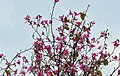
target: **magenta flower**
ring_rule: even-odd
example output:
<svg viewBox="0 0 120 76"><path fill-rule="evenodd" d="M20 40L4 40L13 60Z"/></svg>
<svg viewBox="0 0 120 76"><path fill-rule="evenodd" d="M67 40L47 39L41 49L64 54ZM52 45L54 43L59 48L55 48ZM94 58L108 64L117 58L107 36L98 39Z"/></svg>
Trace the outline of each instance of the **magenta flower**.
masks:
<svg viewBox="0 0 120 76"><path fill-rule="evenodd" d="M59 42L60 39L57 35L56 40L58 40Z"/></svg>
<svg viewBox="0 0 120 76"><path fill-rule="evenodd" d="M17 63L18 64L20 65L20 60L18 60Z"/></svg>
<svg viewBox="0 0 120 76"><path fill-rule="evenodd" d="M63 55L66 56L68 52L68 49L64 49L66 50L63 50Z"/></svg>
<svg viewBox="0 0 120 76"><path fill-rule="evenodd" d="M48 20L44 20L45 24L48 24Z"/></svg>
<svg viewBox="0 0 120 76"><path fill-rule="evenodd" d="M120 75L120 70L118 70L118 75Z"/></svg>
<svg viewBox="0 0 120 76"><path fill-rule="evenodd" d="M14 72L14 75L16 76L18 70L17 68Z"/></svg>
<svg viewBox="0 0 120 76"><path fill-rule="evenodd" d="M59 2L59 0L55 0L55 2Z"/></svg>
<svg viewBox="0 0 120 76"><path fill-rule="evenodd" d="M115 40L113 43L113 44L115 47L119 46L119 40Z"/></svg>
<svg viewBox="0 0 120 76"><path fill-rule="evenodd" d="M37 14L36 19L39 19L43 17L39 15L38 15Z"/></svg>
<svg viewBox="0 0 120 76"><path fill-rule="evenodd" d="M35 56L36 60L39 61L40 61L41 55L42 54L39 54Z"/></svg>
<svg viewBox="0 0 120 76"><path fill-rule="evenodd" d="M31 17L28 15L24 18L26 21L29 21Z"/></svg>
<svg viewBox="0 0 120 76"><path fill-rule="evenodd" d="M118 58L116 55L112 58L115 60L119 59Z"/></svg>
<svg viewBox="0 0 120 76"><path fill-rule="evenodd" d="M37 76L43 76L41 72L38 72Z"/></svg>
<svg viewBox="0 0 120 76"><path fill-rule="evenodd" d="M51 20L49 20L49 24L52 24L54 22Z"/></svg>
<svg viewBox="0 0 120 76"><path fill-rule="evenodd" d="M76 22L76 23L79 27L81 24L81 22Z"/></svg>
<svg viewBox="0 0 120 76"><path fill-rule="evenodd" d="M2 58L3 54L0 54L0 58Z"/></svg>
<svg viewBox="0 0 120 76"><path fill-rule="evenodd" d="M34 20L33 24L36 25L37 24Z"/></svg>
<svg viewBox="0 0 120 76"><path fill-rule="evenodd" d="M96 49L101 49L102 46L101 45L97 47L99 48Z"/></svg>
<svg viewBox="0 0 120 76"><path fill-rule="evenodd" d="M26 76L24 75L26 74L24 70L21 70L20 73L22 76Z"/></svg>
<svg viewBox="0 0 120 76"><path fill-rule="evenodd" d="M23 68L26 69L27 69L27 66L24 65Z"/></svg>
<svg viewBox="0 0 120 76"><path fill-rule="evenodd" d="M93 25L95 25L97 23L94 21L89 22Z"/></svg>
<svg viewBox="0 0 120 76"><path fill-rule="evenodd" d="M19 57L20 59L21 56L18 52L17 57Z"/></svg>
<svg viewBox="0 0 120 76"><path fill-rule="evenodd" d="M75 17L76 15L80 15L76 12L74 12Z"/></svg>
<svg viewBox="0 0 120 76"><path fill-rule="evenodd" d="M31 66L28 68L29 74L33 72L33 67Z"/></svg>
<svg viewBox="0 0 120 76"><path fill-rule="evenodd" d="M94 42L95 42L95 38L94 37L90 40Z"/></svg>
<svg viewBox="0 0 120 76"><path fill-rule="evenodd" d="M51 72L47 72L47 76L51 76Z"/></svg>
<svg viewBox="0 0 120 76"><path fill-rule="evenodd" d="M49 52L51 50L51 46L49 45L45 46L45 50L46 48Z"/></svg>
<svg viewBox="0 0 120 76"><path fill-rule="evenodd" d="M95 45L91 44L90 45L91 48L95 47Z"/></svg>

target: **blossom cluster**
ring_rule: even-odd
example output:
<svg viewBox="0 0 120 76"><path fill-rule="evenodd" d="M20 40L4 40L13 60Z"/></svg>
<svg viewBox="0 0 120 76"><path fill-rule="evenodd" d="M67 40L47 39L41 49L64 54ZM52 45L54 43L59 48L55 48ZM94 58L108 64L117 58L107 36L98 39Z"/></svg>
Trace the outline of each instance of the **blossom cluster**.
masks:
<svg viewBox="0 0 120 76"><path fill-rule="evenodd" d="M108 39L110 34L108 30L105 30L100 33L99 37L95 37L91 35L91 31L92 27L94 27L96 23L95 21L87 21L86 17L88 9L82 12L78 12L69 10L69 13L66 15L61 15L57 18L54 17L54 11L55 5L60 1L58 0L54 0L54 5L52 10L51 17L50 19L44 19L44 21L42 15L38 15L33 18L32 17L28 15L24 18L26 23L28 23L34 31L32 35L32 36L34 40L32 47L23 51L18 52L16 55L12 60L12 61L7 60L4 54L0 54L1 63L5 61L5 67L0 67L0 71L2 71L2 72L1 76L6 76L4 75L11 76L15 76L19 75L21 76L25 76L28 74L33 74L33 76L45 76L43 75L50 76L98 76L96 75L103 76L101 75L105 72L102 72L102 68L109 65L109 63L113 62L114 61L118 61L118 56L113 54L115 50L119 45L119 39L117 39L112 43L113 45L113 49L111 54L110 52L106 50L109 48L107 42ZM30 60L25 56L21 55L26 52L30 51L32 52L31 56L31 60ZM118 75L120 75L119 65L117 68L113 70L114 71L108 74L111 76L113 76L114 72L118 69ZM54 22L54 20L58 21L59 25L57 28L52 28L57 25ZM21 69L17 68L21 66Z"/></svg>

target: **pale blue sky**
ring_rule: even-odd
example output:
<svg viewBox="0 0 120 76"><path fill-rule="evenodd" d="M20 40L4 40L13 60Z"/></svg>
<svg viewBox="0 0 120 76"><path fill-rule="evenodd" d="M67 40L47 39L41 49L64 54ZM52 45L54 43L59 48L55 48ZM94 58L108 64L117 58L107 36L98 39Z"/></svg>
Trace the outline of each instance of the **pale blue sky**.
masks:
<svg viewBox="0 0 120 76"><path fill-rule="evenodd" d="M19 49L23 49L21 50L28 48L32 45L33 41L31 36L32 32L32 30L28 25L24 23L24 18L26 15L30 15L33 17L39 14L43 16L45 19L49 19L52 6L52 1L54 0L0 0L0 53L4 53L9 57L7 58L12 58L12 57ZM120 0L60 0L60 1L56 7L55 16L57 17L60 15L65 13L66 15L70 9L77 12L84 11L89 4L91 5L90 9L89 9L87 18L90 20L95 20L96 22L96 26L92 29L94 29L93 32L94 35L98 35L99 32L104 29L109 29L111 34L110 40L114 40L114 38L120 38L120 34L119 30L120 26ZM120 51L119 49L118 51Z"/></svg>

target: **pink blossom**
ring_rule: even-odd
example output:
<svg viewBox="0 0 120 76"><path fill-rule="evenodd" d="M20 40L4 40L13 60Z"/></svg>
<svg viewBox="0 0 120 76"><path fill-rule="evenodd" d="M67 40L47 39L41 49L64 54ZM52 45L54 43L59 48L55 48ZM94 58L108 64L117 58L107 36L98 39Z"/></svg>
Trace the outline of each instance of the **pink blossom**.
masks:
<svg viewBox="0 0 120 76"><path fill-rule="evenodd" d="M70 29L70 33L72 33L72 35L75 31L75 29Z"/></svg>
<svg viewBox="0 0 120 76"><path fill-rule="evenodd" d="M118 58L116 55L112 58L115 60L119 59Z"/></svg>
<svg viewBox="0 0 120 76"><path fill-rule="evenodd" d="M99 56L95 53L93 53L92 56L93 60L96 60L96 57Z"/></svg>
<svg viewBox="0 0 120 76"><path fill-rule="evenodd" d="M17 68L14 72L14 75L16 75L18 70Z"/></svg>
<svg viewBox="0 0 120 76"><path fill-rule="evenodd" d="M10 62L9 62L4 63L8 66L6 67L10 67L11 63L10 65Z"/></svg>
<svg viewBox="0 0 120 76"><path fill-rule="evenodd" d="M44 32L42 32L42 35L44 35Z"/></svg>
<svg viewBox="0 0 120 76"><path fill-rule="evenodd" d="M73 15L73 14L71 10L69 10L69 15Z"/></svg>
<svg viewBox="0 0 120 76"><path fill-rule="evenodd" d="M101 33L101 37L104 37L105 39L109 37L107 37L108 34L104 31L102 32Z"/></svg>
<svg viewBox="0 0 120 76"><path fill-rule="evenodd" d="M59 0L55 0L55 2L59 2Z"/></svg>
<svg viewBox="0 0 120 76"><path fill-rule="evenodd" d="M3 54L0 54L0 58L2 58Z"/></svg>
<svg viewBox="0 0 120 76"><path fill-rule="evenodd" d="M89 36L88 32L87 34L85 34L84 33L83 38L88 38Z"/></svg>
<svg viewBox="0 0 120 76"><path fill-rule="evenodd" d="M61 48L61 44L57 44L56 50L60 49Z"/></svg>
<svg viewBox="0 0 120 76"><path fill-rule="evenodd" d="M17 57L19 57L20 59L21 56L19 52L17 55Z"/></svg>
<svg viewBox="0 0 120 76"><path fill-rule="evenodd" d="M104 54L103 55L103 59L104 59L109 55L106 53Z"/></svg>
<svg viewBox="0 0 120 76"><path fill-rule="evenodd" d="M43 16L38 15L37 14L36 19L39 19Z"/></svg>
<svg viewBox="0 0 120 76"><path fill-rule="evenodd" d="M52 55L54 54L50 51L48 52L51 57Z"/></svg>
<svg viewBox="0 0 120 76"><path fill-rule="evenodd" d="M57 74L58 72L58 70L55 70L54 73Z"/></svg>
<svg viewBox="0 0 120 76"><path fill-rule="evenodd" d="M83 26L83 30L88 32L90 29L87 27Z"/></svg>
<svg viewBox="0 0 120 76"><path fill-rule="evenodd" d="M28 59L24 56L23 58L23 62L28 63Z"/></svg>
<svg viewBox="0 0 120 76"><path fill-rule="evenodd" d="M81 24L81 22L76 22L76 23L79 27Z"/></svg>
<svg viewBox="0 0 120 76"><path fill-rule="evenodd" d="M38 71L37 76L43 76L41 72L39 72Z"/></svg>
<svg viewBox="0 0 120 76"><path fill-rule="evenodd" d="M66 41L64 40L68 37L67 36L63 36L62 41Z"/></svg>
<svg viewBox="0 0 120 76"><path fill-rule="evenodd" d="M108 55L110 58L110 53L108 51Z"/></svg>
<svg viewBox="0 0 120 76"><path fill-rule="evenodd" d="M92 41L94 42L95 40L94 36L91 40Z"/></svg>
<svg viewBox="0 0 120 76"><path fill-rule="evenodd" d="M33 24L36 25L37 24L34 20Z"/></svg>
<svg viewBox="0 0 120 76"><path fill-rule="evenodd" d="M97 47L99 48L96 49L101 49L102 46L101 45Z"/></svg>
<svg viewBox="0 0 120 76"><path fill-rule="evenodd" d="M77 49L78 51L82 51L80 50L84 47L82 46L78 46Z"/></svg>
<svg viewBox="0 0 120 76"><path fill-rule="evenodd" d="M21 74L25 76L25 74L26 74L24 70L21 70L20 73Z"/></svg>
<svg viewBox="0 0 120 76"><path fill-rule="evenodd" d="M119 46L119 40L118 39L113 42L113 43L115 47Z"/></svg>
<svg viewBox="0 0 120 76"><path fill-rule="evenodd" d="M75 17L76 15L80 15L76 12L74 12Z"/></svg>
<svg viewBox="0 0 120 76"><path fill-rule="evenodd" d="M51 20L49 20L49 24L52 24L54 22Z"/></svg>
<svg viewBox="0 0 120 76"><path fill-rule="evenodd" d="M26 69L27 69L27 66L24 65L23 68Z"/></svg>
<svg viewBox="0 0 120 76"><path fill-rule="evenodd" d="M32 21L28 21L29 25L32 25Z"/></svg>
<svg viewBox="0 0 120 76"><path fill-rule="evenodd" d="M25 63L28 63L28 59L25 59Z"/></svg>
<svg viewBox="0 0 120 76"><path fill-rule="evenodd" d="M60 19L63 23L64 19L64 14L63 16L59 16Z"/></svg>
<svg viewBox="0 0 120 76"><path fill-rule="evenodd" d="M95 25L97 23L94 21L89 22L93 25Z"/></svg>
<svg viewBox="0 0 120 76"><path fill-rule="evenodd" d="M90 45L91 48L95 47L95 45L91 44Z"/></svg>
<svg viewBox="0 0 120 76"><path fill-rule="evenodd" d="M26 21L29 21L31 17L28 15L24 18Z"/></svg>
<svg viewBox="0 0 120 76"><path fill-rule="evenodd" d="M56 40L58 40L59 42L60 39L57 35Z"/></svg>
<svg viewBox="0 0 120 76"><path fill-rule="evenodd" d="M65 55L66 56L68 52L68 49L64 49L66 50L63 50L63 55Z"/></svg>
<svg viewBox="0 0 120 76"><path fill-rule="evenodd" d="M28 69L29 73L33 72L33 67L31 65Z"/></svg>
<svg viewBox="0 0 120 76"><path fill-rule="evenodd" d="M84 71L87 71L88 70L88 66L83 64L82 62L81 64L79 64L80 69Z"/></svg>
<svg viewBox="0 0 120 76"><path fill-rule="evenodd" d="M120 70L118 70L118 75L120 75Z"/></svg>
<svg viewBox="0 0 120 76"><path fill-rule="evenodd" d="M47 73L47 76L51 76L51 72L49 70Z"/></svg>
<svg viewBox="0 0 120 76"><path fill-rule="evenodd" d="M40 59L42 55L41 54L37 54L35 57L37 61L40 61Z"/></svg>
<svg viewBox="0 0 120 76"><path fill-rule="evenodd" d="M86 61L87 59L88 61L88 56L82 55L82 59Z"/></svg>
<svg viewBox="0 0 120 76"><path fill-rule="evenodd" d="M43 50L43 41L39 40L41 41L38 41L34 42L34 46L36 51L38 52L42 50Z"/></svg>
<svg viewBox="0 0 120 76"><path fill-rule="evenodd" d="M18 64L20 65L20 60L18 60L17 63Z"/></svg>
<svg viewBox="0 0 120 76"><path fill-rule="evenodd" d="M58 33L61 35L59 36L64 36L64 34L62 33Z"/></svg>
<svg viewBox="0 0 120 76"><path fill-rule="evenodd" d="M100 51L99 54L102 55L103 53L103 51Z"/></svg>
<svg viewBox="0 0 120 76"><path fill-rule="evenodd" d="M48 20L44 20L45 24L48 24Z"/></svg>
<svg viewBox="0 0 120 76"><path fill-rule="evenodd" d="M45 25L44 21L41 21L41 24L44 25Z"/></svg>
<svg viewBox="0 0 120 76"><path fill-rule="evenodd" d="M46 48L49 52L51 50L51 46L49 45L45 46L45 50Z"/></svg>

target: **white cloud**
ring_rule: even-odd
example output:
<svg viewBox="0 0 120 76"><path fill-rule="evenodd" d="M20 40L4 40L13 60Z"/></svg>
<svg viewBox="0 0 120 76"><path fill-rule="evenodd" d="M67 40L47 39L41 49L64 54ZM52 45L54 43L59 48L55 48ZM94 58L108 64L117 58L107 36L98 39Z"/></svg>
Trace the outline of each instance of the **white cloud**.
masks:
<svg viewBox="0 0 120 76"><path fill-rule="evenodd" d="M0 31L2 31L7 28L12 28L13 26L11 22L11 18L13 11L14 13L14 8L12 3L8 0L0 0Z"/></svg>

